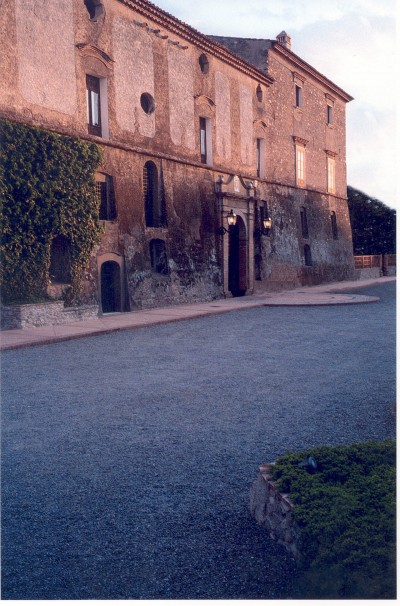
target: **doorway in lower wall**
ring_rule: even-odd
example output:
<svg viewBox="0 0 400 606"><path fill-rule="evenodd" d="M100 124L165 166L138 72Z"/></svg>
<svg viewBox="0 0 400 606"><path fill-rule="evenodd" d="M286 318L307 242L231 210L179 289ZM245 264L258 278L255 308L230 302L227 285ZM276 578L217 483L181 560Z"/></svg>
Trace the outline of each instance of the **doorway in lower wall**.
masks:
<svg viewBox="0 0 400 606"><path fill-rule="evenodd" d="M246 228L243 219L238 215L236 225L230 228L229 237L229 272L228 287L233 297L245 296L247 288L247 247Z"/></svg>
<svg viewBox="0 0 400 606"><path fill-rule="evenodd" d="M122 312L121 274L120 265L114 261L106 261L101 266L101 308L103 313Z"/></svg>

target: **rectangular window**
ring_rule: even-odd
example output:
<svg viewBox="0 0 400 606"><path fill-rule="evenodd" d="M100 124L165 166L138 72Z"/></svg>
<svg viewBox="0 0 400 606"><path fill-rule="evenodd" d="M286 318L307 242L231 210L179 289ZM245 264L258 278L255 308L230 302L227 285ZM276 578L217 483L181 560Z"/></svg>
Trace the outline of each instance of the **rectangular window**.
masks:
<svg viewBox="0 0 400 606"><path fill-rule="evenodd" d="M265 143L264 139L257 138L256 143L256 157L257 175L260 179L265 177Z"/></svg>
<svg viewBox="0 0 400 606"><path fill-rule="evenodd" d="M328 179L328 192L334 194L335 192L335 160L334 158L328 157L327 161Z"/></svg>
<svg viewBox="0 0 400 606"><path fill-rule="evenodd" d="M112 176L100 173L96 173L96 190L99 206L99 220L111 221L116 219L116 207L114 191L113 180Z"/></svg>
<svg viewBox="0 0 400 606"><path fill-rule="evenodd" d="M86 78L87 100L87 110L88 130L89 134L93 134L98 136L102 136L101 119L100 90L100 79L93 76L87 75Z"/></svg>
<svg viewBox="0 0 400 606"><path fill-rule="evenodd" d="M305 187L305 149L302 147L296 146L296 183L298 187Z"/></svg>
<svg viewBox="0 0 400 606"><path fill-rule="evenodd" d="M302 87L296 84L295 87L296 107L298 108L302 108L303 104L303 98Z"/></svg>
<svg viewBox="0 0 400 606"><path fill-rule="evenodd" d="M333 108L331 105L327 105L327 123L329 124L333 124Z"/></svg>
<svg viewBox="0 0 400 606"><path fill-rule="evenodd" d="M212 124L209 118L200 117L200 155L201 163L211 165L212 163Z"/></svg>
<svg viewBox="0 0 400 606"><path fill-rule="evenodd" d="M200 118L200 148L201 162L203 163L207 163L207 138L206 119L204 118Z"/></svg>

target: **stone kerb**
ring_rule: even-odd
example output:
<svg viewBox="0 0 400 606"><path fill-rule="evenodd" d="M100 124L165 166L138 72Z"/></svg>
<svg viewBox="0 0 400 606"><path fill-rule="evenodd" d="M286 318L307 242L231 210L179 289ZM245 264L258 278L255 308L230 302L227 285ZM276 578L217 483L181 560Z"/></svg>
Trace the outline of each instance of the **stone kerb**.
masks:
<svg viewBox="0 0 400 606"><path fill-rule="evenodd" d="M49 301L49 302L37 304L29 304L10 306L2 306L1 311L1 329L8 330L25 328L66 324L70 322L91 319L98 316L98 306L85 306L74 308L64 308L64 301Z"/></svg>
<svg viewBox="0 0 400 606"><path fill-rule="evenodd" d="M294 507L289 498L289 495L280 493L276 487L276 483L272 479L272 474L275 463L261 465L259 469L259 474L252 486L250 496L250 508L251 514L259 524L269 530L270 537L282 545L291 553L294 558L298 559L301 556L298 548L299 533L294 521L292 513Z"/></svg>

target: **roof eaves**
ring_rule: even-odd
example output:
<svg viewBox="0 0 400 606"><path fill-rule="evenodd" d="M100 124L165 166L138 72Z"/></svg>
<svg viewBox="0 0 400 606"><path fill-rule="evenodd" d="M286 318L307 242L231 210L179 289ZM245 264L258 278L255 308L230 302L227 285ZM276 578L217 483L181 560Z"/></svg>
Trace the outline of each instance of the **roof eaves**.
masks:
<svg viewBox="0 0 400 606"><path fill-rule="evenodd" d="M173 32L173 33L194 44L204 51L209 53L222 60L257 80L262 81L267 87L275 81L273 77L260 70L240 57L236 55L220 44L213 41L208 37L167 12L161 9L148 0L116 0L148 18L159 25Z"/></svg>
<svg viewBox="0 0 400 606"><path fill-rule="evenodd" d="M351 102L354 98L318 71L289 49L283 46L276 41L271 41L271 48L283 55L296 66L302 69L314 78L333 91L337 95L341 97L346 102Z"/></svg>

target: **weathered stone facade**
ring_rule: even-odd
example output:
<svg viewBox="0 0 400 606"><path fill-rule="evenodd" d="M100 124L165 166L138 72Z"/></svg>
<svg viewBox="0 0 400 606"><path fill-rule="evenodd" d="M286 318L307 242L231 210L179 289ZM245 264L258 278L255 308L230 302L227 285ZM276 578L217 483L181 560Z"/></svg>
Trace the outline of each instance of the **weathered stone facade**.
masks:
<svg viewBox="0 0 400 606"><path fill-rule="evenodd" d="M245 41L233 45L234 39L210 39L145 0L10 0L3 5L0 19L3 44L1 67L4 84L0 91L0 110L3 117L97 142L104 148L104 164L99 171L106 193L111 178L117 216L105 216L105 233L85 273L84 300L89 304L99 304L101 311L121 311L229 296L354 277L351 234L346 198L345 130L345 104L352 98L295 55L283 42ZM231 232L221 235L221 227L227 228L226 214L233 208L238 222ZM273 219L269 236L260 233L262 213ZM303 150L303 174L299 177L296 150ZM302 89L302 107L295 107L296 85ZM239 45L252 51L240 52Z"/></svg>

